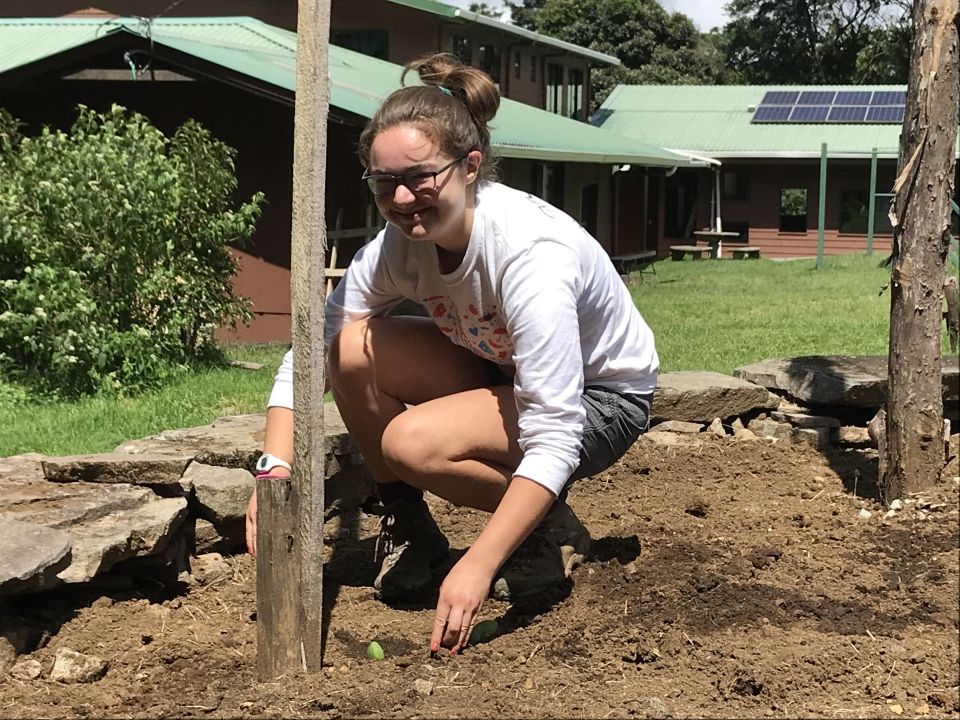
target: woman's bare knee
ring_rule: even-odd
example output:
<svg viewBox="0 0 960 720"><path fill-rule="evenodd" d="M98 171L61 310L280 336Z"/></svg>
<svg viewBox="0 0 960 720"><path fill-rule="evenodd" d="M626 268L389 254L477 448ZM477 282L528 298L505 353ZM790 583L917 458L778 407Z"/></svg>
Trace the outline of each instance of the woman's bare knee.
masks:
<svg viewBox="0 0 960 720"><path fill-rule="evenodd" d="M437 427L428 427L412 412L405 412L394 418L387 426L381 438L381 452L387 466L399 477L410 484L417 486L417 477L432 473L445 459L441 450L441 444L436 441Z"/></svg>

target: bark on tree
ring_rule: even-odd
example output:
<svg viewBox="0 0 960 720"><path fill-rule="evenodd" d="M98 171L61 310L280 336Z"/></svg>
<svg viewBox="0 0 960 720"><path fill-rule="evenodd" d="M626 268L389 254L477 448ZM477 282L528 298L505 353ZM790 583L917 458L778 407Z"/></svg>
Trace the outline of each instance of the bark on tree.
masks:
<svg viewBox="0 0 960 720"><path fill-rule="evenodd" d="M885 456L881 458L880 491L887 502L935 484L943 467L942 427L943 419L941 376L941 325L945 266L949 243L950 202L953 192L958 110L958 0L915 0L913 8L914 36L904 122L900 143L900 163L891 210L894 232L889 352L889 393L887 407Z"/></svg>
<svg viewBox="0 0 960 720"><path fill-rule="evenodd" d="M326 233L324 221L326 154L326 129L329 103L328 44L330 21L330 0L299 0L298 11L291 254L292 276L291 299L293 323L294 371L294 471L291 479L275 482L258 482L257 600L258 614L258 678L265 681L296 672L319 672L322 664L322 570L325 445L323 407L324 384L323 310L324 306Z"/></svg>

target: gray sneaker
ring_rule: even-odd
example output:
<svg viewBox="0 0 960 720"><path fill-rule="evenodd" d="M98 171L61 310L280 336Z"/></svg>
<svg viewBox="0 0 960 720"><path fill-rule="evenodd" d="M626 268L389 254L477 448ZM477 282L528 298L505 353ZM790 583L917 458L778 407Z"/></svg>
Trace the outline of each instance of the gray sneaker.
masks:
<svg viewBox="0 0 960 720"><path fill-rule="evenodd" d="M375 549L375 565L377 572L374 587L376 598L383 600L400 600L422 591L432 583L434 569L446 560L449 543L436 524L426 504L422 499L414 500L398 500L383 507L379 533Z"/></svg>
<svg viewBox="0 0 960 720"><path fill-rule="evenodd" d="M507 601L543 590L563 582L584 560L589 551L591 540L587 530L565 502L557 501L541 522L506 562L496 576L492 588L492 596L499 600Z"/></svg>

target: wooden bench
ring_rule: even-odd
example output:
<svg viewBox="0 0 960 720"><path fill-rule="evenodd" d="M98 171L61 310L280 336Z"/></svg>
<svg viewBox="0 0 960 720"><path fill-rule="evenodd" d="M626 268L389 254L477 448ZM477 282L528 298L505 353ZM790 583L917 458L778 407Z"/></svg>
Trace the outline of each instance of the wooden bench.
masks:
<svg viewBox="0 0 960 720"><path fill-rule="evenodd" d="M733 259L747 259L751 258L756 259L760 257L760 250L758 247L748 246L730 247Z"/></svg>
<svg viewBox="0 0 960 720"><path fill-rule="evenodd" d="M671 259L674 261L682 261L687 254L691 255L694 260L698 260L705 256L709 257L713 253L713 249L709 246L691 245L676 245L670 247Z"/></svg>
<svg viewBox="0 0 960 720"><path fill-rule="evenodd" d="M618 273L622 275L627 275L634 270L638 270L642 276L644 270L650 268L656 276L656 268L653 262L656 257L656 250L645 250L616 256L611 256L611 260Z"/></svg>

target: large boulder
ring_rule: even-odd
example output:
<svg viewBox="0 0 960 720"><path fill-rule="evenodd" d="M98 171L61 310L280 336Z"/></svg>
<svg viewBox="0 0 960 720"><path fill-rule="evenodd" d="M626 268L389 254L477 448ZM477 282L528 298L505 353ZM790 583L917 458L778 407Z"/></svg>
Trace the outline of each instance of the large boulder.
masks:
<svg viewBox="0 0 960 720"><path fill-rule="evenodd" d="M129 558L152 555L163 550L178 531L186 515L187 503L185 498L161 498L148 489L121 484L97 484L80 482L63 484L42 481L38 482L0 484L0 519L25 523L67 533L70 540L70 564L57 572L57 582L83 582ZM45 583L54 582L48 578Z"/></svg>
<svg viewBox="0 0 960 720"><path fill-rule="evenodd" d="M660 374L651 410L653 423L668 420L709 423L715 418L727 419L761 409L776 408L779 400L763 387L741 379L714 372L683 371Z"/></svg>
<svg viewBox="0 0 960 720"><path fill-rule="evenodd" d="M55 576L71 563L71 538L68 532L0 516L0 547L4 548L0 556L0 596L14 593L40 590L59 583Z"/></svg>
<svg viewBox="0 0 960 720"><path fill-rule="evenodd" d="M733 372L735 376L772 390L780 392L811 406L828 405L858 408L877 408L884 405L887 397L888 361L886 356L805 356L793 358L770 359L736 368ZM960 402L960 367L956 356L942 358L942 383L944 404Z"/></svg>

